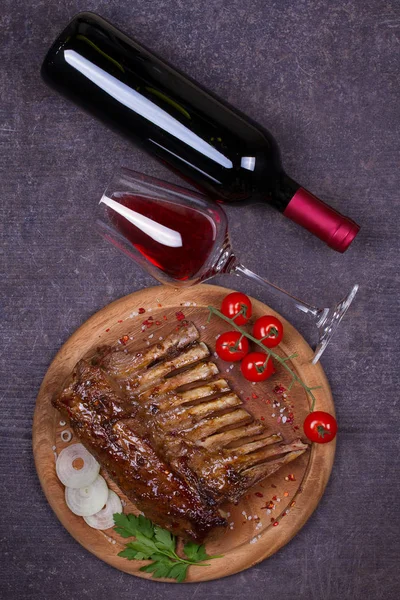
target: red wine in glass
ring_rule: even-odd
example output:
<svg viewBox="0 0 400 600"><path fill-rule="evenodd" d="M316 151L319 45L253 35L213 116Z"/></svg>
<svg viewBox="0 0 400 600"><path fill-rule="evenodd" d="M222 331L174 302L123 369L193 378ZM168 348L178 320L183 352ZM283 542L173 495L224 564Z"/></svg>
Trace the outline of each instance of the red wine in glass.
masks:
<svg viewBox="0 0 400 600"><path fill-rule="evenodd" d="M318 308L295 297L248 269L237 260L229 241L227 219L221 207L208 201L205 196L126 169L122 169L114 177L101 198L99 206L101 213L98 223L100 233L137 262L160 282L175 286L190 286L223 273L246 276L291 301L297 309L310 316L316 324L319 334L319 339L312 363L318 361L351 303L358 289L358 285L354 286L351 291L342 301L330 308Z"/></svg>
<svg viewBox="0 0 400 600"><path fill-rule="evenodd" d="M216 235L216 225L211 216L202 212L191 206L165 202L161 203L152 199L127 193L118 195L113 195L112 199L122 206L159 224L175 233L176 241L175 245L165 245L165 237L152 237L136 224L115 209L108 206L107 211L110 221L114 226L146 260L170 278L182 282L189 281L193 279L207 261L213 247Z"/></svg>

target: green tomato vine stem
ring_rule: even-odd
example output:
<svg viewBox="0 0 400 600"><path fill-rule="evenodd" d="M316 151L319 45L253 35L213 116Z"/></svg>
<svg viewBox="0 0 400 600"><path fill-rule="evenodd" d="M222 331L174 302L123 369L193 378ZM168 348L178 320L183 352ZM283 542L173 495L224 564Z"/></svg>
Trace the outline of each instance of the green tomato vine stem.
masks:
<svg viewBox="0 0 400 600"><path fill-rule="evenodd" d="M226 316L213 306L208 306L209 314L210 312L209 321L213 314L217 316L228 323L244 337L245 337L260 347L268 356L266 362L272 357L274 359L283 366L285 370L289 372L292 378L289 390L295 381L304 389L311 399L311 405L310 412L313 412L315 407L316 399L312 391L319 388L321 386L315 387L308 387L289 366L287 362L290 358L294 358L295 355L285 358L281 357L269 348L262 344L261 340L254 337L241 327L236 324L234 320L241 314L239 312L233 319Z"/></svg>

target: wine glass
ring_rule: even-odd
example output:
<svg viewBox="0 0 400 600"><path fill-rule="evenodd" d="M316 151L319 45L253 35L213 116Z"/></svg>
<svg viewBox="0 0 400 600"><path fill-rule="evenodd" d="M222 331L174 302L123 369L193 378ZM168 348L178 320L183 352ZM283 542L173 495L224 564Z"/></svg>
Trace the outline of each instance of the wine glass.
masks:
<svg viewBox="0 0 400 600"><path fill-rule="evenodd" d="M318 308L299 299L253 272L240 263L234 253L229 240L227 217L219 205L211 202L202 194L123 168L115 175L100 200L97 227L102 236L138 263L161 283L175 286L191 286L210 279L218 274L244 275L289 300L297 309L310 316L316 325L319 337L312 363L317 363L358 291L358 284L354 285L349 294L331 308Z"/></svg>

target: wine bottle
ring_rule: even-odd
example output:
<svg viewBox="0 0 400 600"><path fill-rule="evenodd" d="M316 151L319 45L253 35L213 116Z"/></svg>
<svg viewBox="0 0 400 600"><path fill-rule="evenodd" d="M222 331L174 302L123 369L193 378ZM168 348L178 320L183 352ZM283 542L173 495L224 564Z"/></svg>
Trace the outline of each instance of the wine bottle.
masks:
<svg viewBox="0 0 400 600"><path fill-rule="evenodd" d="M302 187L286 174L282 167L277 143L269 132L240 112L215 96L97 15L85 12L75 16L51 47L42 65L42 76L49 85L160 159L217 201L233 203L268 202L288 217L313 233L337 251L344 252L359 231L359 226L330 207Z"/></svg>

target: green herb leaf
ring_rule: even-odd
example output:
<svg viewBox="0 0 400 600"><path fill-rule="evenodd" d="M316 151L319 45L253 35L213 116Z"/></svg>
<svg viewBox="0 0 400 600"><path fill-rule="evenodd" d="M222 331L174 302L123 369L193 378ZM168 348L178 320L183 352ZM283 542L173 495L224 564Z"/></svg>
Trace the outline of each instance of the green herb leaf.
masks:
<svg viewBox="0 0 400 600"><path fill-rule="evenodd" d="M168 531L163 529L158 526L154 526L154 532L157 542L156 544L157 548L171 552L174 552L176 547L176 541L175 537Z"/></svg>
<svg viewBox="0 0 400 600"><path fill-rule="evenodd" d="M189 542L185 544L185 545L183 550L188 559L194 562L201 562L206 560L211 557L206 553L204 545L199 545L193 542Z"/></svg>
<svg viewBox="0 0 400 600"><path fill-rule="evenodd" d="M129 560L135 560L133 559L139 560L138 557L138 553L134 550L130 548L126 547L125 549L118 553L118 556L125 558Z"/></svg>
<svg viewBox="0 0 400 600"><path fill-rule="evenodd" d="M170 570L169 575L168 573L168 578L175 579L179 581L183 581L185 579L188 566L183 563L176 563ZM182 577L183 575L183 579L177 579Z"/></svg>
<svg viewBox="0 0 400 600"><path fill-rule="evenodd" d="M116 531L123 537L134 537L140 531L138 518L132 514L126 515L122 513L115 513L113 516L116 527Z"/></svg>
<svg viewBox="0 0 400 600"><path fill-rule="evenodd" d="M141 533L146 537L150 539L153 538L154 534L154 527L153 523L142 515L139 515L138 520L138 528Z"/></svg>
<svg viewBox="0 0 400 600"><path fill-rule="evenodd" d="M175 568L172 570L172 568L169 577L172 578L176 579L177 582L182 582L186 579L187 571L189 565L181 563L182 564L176 565L179 566L179 570Z"/></svg>
<svg viewBox="0 0 400 600"><path fill-rule="evenodd" d="M200 547L200 545L193 542L187 542L184 547L183 549L184 553L190 561L191 560L196 560L197 554Z"/></svg>
<svg viewBox="0 0 400 600"><path fill-rule="evenodd" d="M140 571L151 573L153 577L174 579L179 582L185 581L188 567L192 564L204 563L204 560L217 557L211 557L207 555L204 545L200 545L193 542L185 543L184 552L188 560L183 559L176 554L176 537L168 531L154 524L142 515L136 516L131 514L127 515L116 513L114 517L115 531L125 538L130 537L136 538L127 543L124 549L117 555L128 560L149 560L153 562L140 567Z"/></svg>
<svg viewBox="0 0 400 600"><path fill-rule="evenodd" d="M174 565L169 564L165 562L158 562L154 563L156 566L156 568L153 573L153 577L168 577L169 574L171 570Z"/></svg>
<svg viewBox="0 0 400 600"><path fill-rule="evenodd" d="M153 572L157 567L158 562L154 562L147 565L140 567L140 569L139 570L143 572Z"/></svg>

